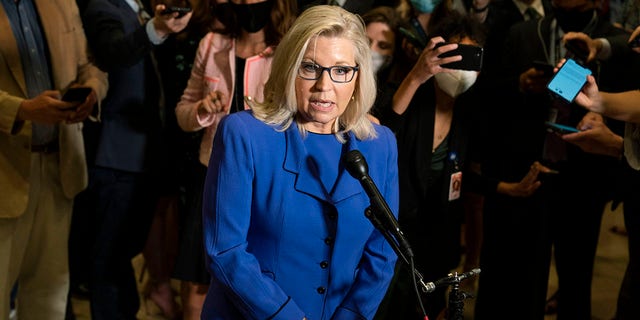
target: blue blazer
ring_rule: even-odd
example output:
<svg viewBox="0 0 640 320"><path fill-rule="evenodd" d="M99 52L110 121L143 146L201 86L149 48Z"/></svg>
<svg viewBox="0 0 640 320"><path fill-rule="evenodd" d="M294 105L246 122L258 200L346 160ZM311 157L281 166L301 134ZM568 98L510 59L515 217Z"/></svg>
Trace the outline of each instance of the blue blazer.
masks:
<svg viewBox="0 0 640 320"><path fill-rule="evenodd" d="M231 114L223 119L216 134L205 187L203 209L204 237L208 268L212 279L202 315L202 319L303 319L369 319L373 317L391 279L397 257L382 235L363 214L371 202L362 187L342 166L333 193L326 192L309 161L302 138L295 124L282 133L252 117L250 111ZM375 125L378 139L361 141L349 134L344 151L359 149L368 161L370 175L396 216L398 207L397 147L394 136L388 128Z"/></svg>

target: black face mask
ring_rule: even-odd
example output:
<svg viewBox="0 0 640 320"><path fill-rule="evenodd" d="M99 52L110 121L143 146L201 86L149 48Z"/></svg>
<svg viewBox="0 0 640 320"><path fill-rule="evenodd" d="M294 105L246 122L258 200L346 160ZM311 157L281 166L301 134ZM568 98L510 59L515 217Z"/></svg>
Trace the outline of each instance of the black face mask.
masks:
<svg viewBox="0 0 640 320"><path fill-rule="evenodd" d="M250 33L254 33L265 27L270 20L271 14L272 0L267 0L269 1L251 4L236 4L229 2L233 10L242 29Z"/></svg>
<svg viewBox="0 0 640 320"><path fill-rule="evenodd" d="M584 11L570 10L566 10L559 8L554 8L553 11L558 24L565 33L570 31L579 32L584 30L584 29L589 23L593 17L595 9L591 9Z"/></svg>

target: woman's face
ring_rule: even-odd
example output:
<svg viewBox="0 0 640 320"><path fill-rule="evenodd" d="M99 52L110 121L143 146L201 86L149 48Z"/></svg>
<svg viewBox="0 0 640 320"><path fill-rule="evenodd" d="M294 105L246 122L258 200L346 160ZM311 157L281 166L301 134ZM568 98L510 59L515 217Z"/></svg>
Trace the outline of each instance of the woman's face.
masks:
<svg viewBox="0 0 640 320"><path fill-rule="evenodd" d="M351 81L344 83L338 83L331 80L328 70L323 70L317 80L309 80L302 78L299 71L295 81L296 100L298 111L298 121L308 131L316 133L331 133L336 120L346 109L353 96L359 72L351 70L354 74ZM336 66L341 67L356 67L353 44L345 38L319 36L310 41L302 60L301 68L308 70L314 66L328 68ZM349 68L334 68L333 73L334 79L340 80L343 75L350 75Z"/></svg>
<svg viewBox="0 0 640 320"><path fill-rule="evenodd" d="M375 51L385 56L392 56L394 51L395 43L395 35L388 24L381 22L372 22L367 25L366 30L367 36L370 41L370 48Z"/></svg>

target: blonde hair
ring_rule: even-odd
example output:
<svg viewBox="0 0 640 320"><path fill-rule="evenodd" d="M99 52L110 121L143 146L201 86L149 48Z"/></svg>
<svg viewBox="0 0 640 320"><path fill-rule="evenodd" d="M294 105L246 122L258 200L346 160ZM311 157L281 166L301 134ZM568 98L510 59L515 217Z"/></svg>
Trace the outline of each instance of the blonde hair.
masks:
<svg viewBox="0 0 640 320"><path fill-rule="evenodd" d="M360 140L376 137L376 133L367 115L374 102L376 93L375 80L371 65L371 57L368 38L366 36L364 24L361 18L337 6L320 5L311 7L302 13L296 20L277 48L273 59L271 73L264 90L265 101L261 102L252 102L251 106L255 117L268 124L276 126L283 131L289 128L296 119L296 115L298 111L296 100L295 79L304 54L311 40L319 36L344 38L353 43L355 61L359 68L354 93L344 112L337 120L333 131L339 141L344 142L344 133L351 132ZM302 125L298 125L301 134L306 136L306 131Z"/></svg>

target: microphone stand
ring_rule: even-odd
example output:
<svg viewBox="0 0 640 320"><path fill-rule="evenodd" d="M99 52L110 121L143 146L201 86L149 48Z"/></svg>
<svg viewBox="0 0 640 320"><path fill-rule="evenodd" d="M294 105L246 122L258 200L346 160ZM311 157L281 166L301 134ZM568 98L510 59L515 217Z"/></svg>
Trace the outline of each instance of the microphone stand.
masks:
<svg viewBox="0 0 640 320"><path fill-rule="evenodd" d="M369 219L376 229L381 233L397 255L404 263L405 267L407 267L412 276L416 297L423 315L425 319L428 319L426 315L426 311L423 304L422 299L418 290L418 284L420 284L421 288L424 293L428 293L430 288L425 283L423 277L415 267L413 257L411 255L408 260L398 245L398 244L390 232L384 228L383 224L375 213L371 206L370 206L365 209L365 216Z"/></svg>
<svg viewBox="0 0 640 320"><path fill-rule="evenodd" d="M394 251L400 259L404 262L405 266L411 270L417 279L416 283L421 286L422 291L426 293L433 291L424 281L422 274L416 269L412 268L412 264L402 252L399 247L397 243L389 233L385 229L382 224L382 223L374 213L372 207L367 207L365 210L365 216L369 219L376 229L378 229L383 235Z"/></svg>
<svg viewBox="0 0 640 320"><path fill-rule="evenodd" d="M460 274L456 272L450 274L444 278L436 281L433 287L439 287L445 285L451 285L451 290L449 293L447 313L447 320L464 320L464 300L474 296L470 294L460 290L460 283L464 280L480 273L480 269L477 268L470 271ZM429 284L434 284L430 282Z"/></svg>

